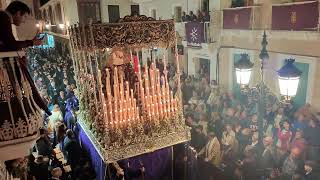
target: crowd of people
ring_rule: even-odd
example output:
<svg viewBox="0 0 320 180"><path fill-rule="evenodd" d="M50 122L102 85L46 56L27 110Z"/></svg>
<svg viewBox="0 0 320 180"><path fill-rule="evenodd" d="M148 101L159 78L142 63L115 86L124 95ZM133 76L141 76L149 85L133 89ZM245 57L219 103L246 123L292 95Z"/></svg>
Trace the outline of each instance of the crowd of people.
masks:
<svg viewBox="0 0 320 180"><path fill-rule="evenodd" d="M264 86L267 95L265 101L265 111L263 122L259 123L257 105L258 95L257 88L252 88L236 97L233 93L227 91L217 85L215 81L209 83L207 78L204 76L193 77L189 76L183 80L182 86L184 110L187 125L192 128L191 137L191 144L197 152L198 162L198 179L279 179L284 180L301 179L312 180L319 179L320 175L319 157L320 153L320 135L319 116L315 113L311 106L307 104L302 107L296 107L293 103L287 104L279 103L276 97ZM259 138L259 129L263 137Z"/></svg>
<svg viewBox="0 0 320 180"><path fill-rule="evenodd" d="M210 16L208 12L204 11L200 11L199 9L196 16L193 12L194 11L190 11L187 15L185 11L182 12L182 19L181 17L182 22L210 22Z"/></svg>
<svg viewBox="0 0 320 180"><path fill-rule="evenodd" d="M32 76L38 90L43 100L47 105L52 114L49 116L44 116L44 126L40 130L40 137L37 141L29 157L5 162L14 177L24 177L24 179L41 180L53 179L57 180L80 179L86 180L95 178L95 174L90 163L90 159L80 145L78 138L77 115L76 111L78 110L79 104L74 92L76 91L74 76L72 68L72 61L70 55L67 51L63 52L59 52L56 48L49 48L47 49L39 48L28 49L28 61L29 71L32 72Z"/></svg>

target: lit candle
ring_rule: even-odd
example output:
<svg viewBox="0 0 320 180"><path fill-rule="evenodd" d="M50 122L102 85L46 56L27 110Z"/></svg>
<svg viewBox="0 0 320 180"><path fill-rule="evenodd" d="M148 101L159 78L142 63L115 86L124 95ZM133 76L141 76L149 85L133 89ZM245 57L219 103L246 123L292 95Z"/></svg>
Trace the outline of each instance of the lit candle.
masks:
<svg viewBox="0 0 320 180"><path fill-rule="evenodd" d="M132 98L129 98L128 103L128 118L131 119L132 118L131 105L132 107L131 99Z"/></svg>

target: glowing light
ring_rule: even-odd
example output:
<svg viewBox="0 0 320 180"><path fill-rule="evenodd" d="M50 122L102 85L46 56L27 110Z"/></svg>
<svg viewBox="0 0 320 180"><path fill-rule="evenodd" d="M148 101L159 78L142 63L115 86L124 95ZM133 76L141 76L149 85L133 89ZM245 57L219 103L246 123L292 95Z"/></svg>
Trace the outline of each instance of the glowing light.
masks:
<svg viewBox="0 0 320 180"><path fill-rule="evenodd" d="M59 24L59 28L62 29L66 28L65 27L65 25L63 24Z"/></svg>

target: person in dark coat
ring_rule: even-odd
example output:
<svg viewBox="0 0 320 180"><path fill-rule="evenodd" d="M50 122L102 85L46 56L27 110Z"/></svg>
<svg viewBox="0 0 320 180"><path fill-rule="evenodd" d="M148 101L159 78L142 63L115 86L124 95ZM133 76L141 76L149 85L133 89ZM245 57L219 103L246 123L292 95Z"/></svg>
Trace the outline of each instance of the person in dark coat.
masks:
<svg viewBox="0 0 320 180"><path fill-rule="evenodd" d="M75 136L72 130L70 129L68 129L66 133L67 137L64 139L64 143L63 150L66 152L67 156L67 160L70 165L73 170L77 165L79 162L81 155L81 148L78 142L77 141Z"/></svg>
<svg viewBox="0 0 320 180"><path fill-rule="evenodd" d="M189 22L190 20L190 16L185 13L187 12L183 11L182 14L182 22Z"/></svg>
<svg viewBox="0 0 320 180"><path fill-rule="evenodd" d="M41 155L40 155L35 159L34 163L35 163L32 170L31 174L35 177L36 180L47 180L49 177L49 173L48 169L49 165L49 158L45 157Z"/></svg>
<svg viewBox="0 0 320 180"><path fill-rule="evenodd" d="M268 137L270 136L263 138L263 144L265 148L261 155L261 158L259 158L260 169L266 174L263 175L267 176L270 174L274 167L275 169L276 165L276 151L273 147L273 141L272 137Z"/></svg>
<svg viewBox="0 0 320 180"><path fill-rule="evenodd" d="M40 131L40 137L36 142L36 148L38 152L38 155L47 156L47 157L51 157L52 153L51 143L49 139L47 130L43 128L41 128Z"/></svg>
<svg viewBox="0 0 320 180"><path fill-rule="evenodd" d="M19 1L13 1L8 6L5 11L0 11L0 52L14 51L18 51L22 49L27 47L41 45L42 43L42 39L38 39L37 36L32 40L21 41L17 41L13 35L12 24L18 26L25 22L26 18L30 13L30 9L26 4ZM38 106L42 109L49 115L51 114L45 104L42 100L39 94L27 69L27 66L25 61L19 59L14 61L20 61L21 70L27 81L30 84L34 100ZM9 69L8 61L4 61L4 65L8 72L9 77L13 76L14 73L12 69ZM15 74L20 75L19 69ZM16 82L10 82L14 85L14 89Z"/></svg>
<svg viewBox="0 0 320 180"><path fill-rule="evenodd" d="M42 41L36 38L32 40L20 41L16 41L16 40L13 34L12 28L12 24L18 26L25 22L25 21L27 17L30 13L31 12L29 8L26 4L19 1L14 1L9 4L5 11L0 11L0 50L1 52L10 51L15 51L20 50L23 48L42 44Z"/></svg>

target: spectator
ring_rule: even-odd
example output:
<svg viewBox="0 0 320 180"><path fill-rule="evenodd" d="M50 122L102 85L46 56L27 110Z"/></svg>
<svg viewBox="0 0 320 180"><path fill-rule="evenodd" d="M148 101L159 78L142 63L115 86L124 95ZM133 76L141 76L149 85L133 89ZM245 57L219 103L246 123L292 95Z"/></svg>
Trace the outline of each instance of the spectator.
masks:
<svg viewBox="0 0 320 180"><path fill-rule="evenodd" d="M277 146L280 151L282 155L289 151L289 144L292 136L292 132L290 130L290 125L288 121L284 121L282 130L279 126L276 126L277 130L278 137Z"/></svg>
<svg viewBox="0 0 320 180"><path fill-rule="evenodd" d="M213 132L209 132L209 140L204 148L199 152L198 156L204 155L204 161L207 162L208 162L217 167L220 165L221 158L220 145L220 144L217 138Z"/></svg>
<svg viewBox="0 0 320 180"><path fill-rule="evenodd" d="M67 136L66 137L64 140L64 149L62 149L66 152L67 156L67 160L70 165L73 170L77 165L79 162L79 157L81 157L81 153L80 149L81 149L79 144L76 140L76 138L72 130L70 129L68 129L66 133Z"/></svg>
<svg viewBox="0 0 320 180"><path fill-rule="evenodd" d="M229 124L228 123L225 127L225 131L223 133L221 142L223 146L223 152L225 157L229 158L233 155L235 150L236 150L236 144L235 133L232 129L232 126Z"/></svg>
<svg viewBox="0 0 320 180"><path fill-rule="evenodd" d="M197 12L197 21L200 22L204 22L204 16L203 18L202 13L199 9Z"/></svg>
<svg viewBox="0 0 320 180"><path fill-rule="evenodd" d="M32 174L35 178L37 180L47 180L49 177L48 167L49 163L49 158L45 157L41 155L40 155L35 159L34 163L35 163L33 170L32 168Z"/></svg>
<svg viewBox="0 0 320 180"><path fill-rule="evenodd" d="M304 165L305 175L305 180L318 180L320 176L320 174L319 169L320 171L318 164L314 161L306 161Z"/></svg>
<svg viewBox="0 0 320 180"><path fill-rule="evenodd" d="M189 22L190 20L190 16L185 13L187 12L183 11L182 14L182 22Z"/></svg>
<svg viewBox="0 0 320 180"><path fill-rule="evenodd" d="M262 154L260 162L260 168L261 166L262 170L267 171L273 169L275 166L276 168L276 157L275 159L276 154L275 150L272 145L273 145L273 141L272 137L269 136L264 138L263 143L265 148ZM270 174L270 172L266 173L269 174Z"/></svg>
<svg viewBox="0 0 320 180"><path fill-rule="evenodd" d="M210 16L208 12L204 11L202 11L202 15L204 23L205 22L210 22Z"/></svg>
<svg viewBox="0 0 320 180"><path fill-rule="evenodd" d="M41 128L40 131L40 137L36 142L36 147L38 154L39 155L47 157L51 157L52 153L52 149L51 146L52 148L51 144L52 145L48 136L48 133L46 129L45 128Z"/></svg>
<svg viewBox="0 0 320 180"><path fill-rule="evenodd" d="M190 17L190 21L193 22L197 20L197 16L192 12L194 11L190 11L189 15Z"/></svg>
<svg viewBox="0 0 320 180"><path fill-rule="evenodd" d="M284 180L287 179L291 179L292 176L297 173L300 174L303 172L303 162L299 157L301 154L300 150L297 148L293 148L291 151L290 155L286 158L283 164L282 169L282 177Z"/></svg>
<svg viewBox="0 0 320 180"><path fill-rule="evenodd" d="M313 117L309 122L309 127L306 128L305 135L308 146L307 159L316 161L320 159L319 157L320 149L320 127L318 126L318 122Z"/></svg>
<svg viewBox="0 0 320 180"><path fill-rule="evenodd" d="M298 129L296 133L294 138L293 139L291 143L291 149L294 148L298 148L301 152L302 156L303 155L305 154L306 146L306 142L304 138L303 137L303 131L299 129Z"/></svg>
<svg viewBox="0 0 320 180"><path fill-rule="evenodd" d="M52 176L50 180L63 180L59 178L63 177L62 176L62 172L63 173L60 167L57 167L51 170L51 176Z"/></svg>

